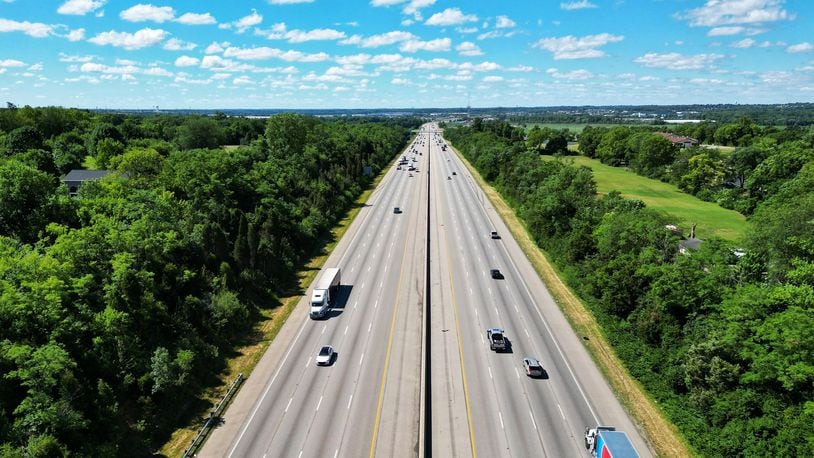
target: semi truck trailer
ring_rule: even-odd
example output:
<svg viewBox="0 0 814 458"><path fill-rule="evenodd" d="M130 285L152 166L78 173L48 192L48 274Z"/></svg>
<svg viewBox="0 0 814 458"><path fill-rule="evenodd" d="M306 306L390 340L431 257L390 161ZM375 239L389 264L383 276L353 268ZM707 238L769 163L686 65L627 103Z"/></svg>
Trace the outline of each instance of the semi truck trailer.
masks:
<svg viewBox="0 0 814 458"><path fill-rule="evenodd" d="M335 303L340 284L340 268L328 268L323 273L319 281L313 290L312 294L310 310L309 316L313 319L323 318Z"/></svg>
<svg viewBox="0 0 814 458"><path fill-rule="evenodd" d="M586 428L585 435L585 445L592 456L602 458L639 458L639 455L633 446L625 432L616 430L614 426L598 426L591 428Z"/></svg>

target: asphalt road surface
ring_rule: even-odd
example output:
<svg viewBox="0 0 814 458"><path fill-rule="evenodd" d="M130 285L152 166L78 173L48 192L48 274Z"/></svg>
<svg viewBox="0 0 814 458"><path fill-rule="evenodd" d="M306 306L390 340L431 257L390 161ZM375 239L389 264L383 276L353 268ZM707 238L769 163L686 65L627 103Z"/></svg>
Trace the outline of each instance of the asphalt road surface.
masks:
<svg viewBox="0 0 814 458"><path fill-rule="evenodd" d="M442 152L443 140L435 124L427 124L403 154L415 172L393 165L324 266L342 268L342 286L336 308L323 320L308 319L310 288L224 415L224 423L216 428L198 456L227 457L394 457L425 456L425 439L431 440L431 455L440 457L493 456L588 456L581 439L586 426L607 423L627 432L641 456L650 456L649 450L505 226L451 149ZM488 348L486 328L502 327L511 343L511 351L497 354ZM546 372L543 379L528 379L520 362L526 355L540 360ZM431 437L424 438L424 377L431 373L430 417ZM317 367L314 359L321 345L331 344L339 354L332 365ZM430 238L430 327L425 329L428 223ZM428 367L424 342L427 331L432 342ZM489 269L500 269L505 279L491 279ZM490 231L497 230L501 238L491 239Z"/></svg>

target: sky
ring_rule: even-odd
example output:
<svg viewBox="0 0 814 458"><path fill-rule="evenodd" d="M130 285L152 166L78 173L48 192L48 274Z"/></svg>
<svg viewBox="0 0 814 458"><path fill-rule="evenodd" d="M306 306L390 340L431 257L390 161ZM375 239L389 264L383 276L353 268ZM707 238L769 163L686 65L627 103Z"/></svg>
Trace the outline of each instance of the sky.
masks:
<svg viewBox="0 0 814 458"><path fill-rule="evenodd" d="M814 102L814 0L314 0L155 0L0 0L0 100L22 105L136 109L331 108L527 107L532 106Z"/></svg>

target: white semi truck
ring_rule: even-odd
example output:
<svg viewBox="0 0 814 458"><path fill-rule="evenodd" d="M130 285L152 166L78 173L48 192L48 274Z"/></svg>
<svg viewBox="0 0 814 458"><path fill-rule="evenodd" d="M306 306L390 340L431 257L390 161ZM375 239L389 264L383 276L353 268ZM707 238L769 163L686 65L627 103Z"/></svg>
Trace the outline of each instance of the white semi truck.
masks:
<svg viewBox="0 0 814 458"><path fill-rule="evenodd" d="M324 271L319 281L313 290L312 295L309 317L313 319L323 318L335 303L341 281L340 274L340 268L329 268Z"/></svg>

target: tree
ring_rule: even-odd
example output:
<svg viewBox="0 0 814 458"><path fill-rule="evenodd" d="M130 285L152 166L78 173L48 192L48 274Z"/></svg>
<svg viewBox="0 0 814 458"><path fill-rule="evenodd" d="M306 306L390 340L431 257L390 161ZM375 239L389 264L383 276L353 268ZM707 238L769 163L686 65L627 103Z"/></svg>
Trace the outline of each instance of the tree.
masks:
<svg viewBox="0 0 814 458"><path fill-rule="evenodd" d="M119 156L124 153L125 149L124 144L117 140L110 138L103 138L97 143L95 148L96 154L95 156L96 166L101 169L107 168L112 158Z"/></svg>
<svg viewBox="0 0 814 458"><path fill-rule="evenodd" d="M631 132L629 128L622 126L613 128L603 135L596 151L596 157L606 164L613 166L617 166L628 160L629 153L627 143L628 138Z"/></svg>
<svg viewBox="0 0 814 458"><path fill-rule="evenodd" d="M216 120L205 117L188 117L178 129L176 141L181 149L210 148L217 148L222 144L224 137L223 130L220 125Z"/></svg>
<svg viewBox="0 0 814 458"><path fill-rule="evenodd" d="M634 157L633 165L637 172L643 175L651 177L656 177L660 175L659 170L673 162L675 158L675 148L671 142L665 138L656 134L650 133L644 133Z"/></svg>
<svg viewBox="0 0 814 458"><path fill-rule="evenodd" d="M48 205L56 187L54 178L28 165L15 160L10 160L0 164L0 235L15 237L26 242L35 241L38 233L44 226L48 220Z"/></svg>
<svg viewBox="0 0 814 458"><path fill-rule="evenodd" d="M597 150L602 138L608 129L603 127L598 127L586 126L578 136L579 146L579 150L584 156L592 158L596 156Z"/></svg>
<svg viewBox="0 0 814 458"><path fill-rule="evenodd" d="M566 134L563 132L557 132L550 137L544 149L545 154L549 155L564 154L568 155L568 140Z"/></svg>
<svg viewBox="0 0 814 458"><path fill-rule="evenodd" d="M684 191L694 195L698 194L704 190L712 190L722 185L725 174L723 164L709 153L705 152L694 155L688 159L688 172L682 176L679 186Z"/></svg>
<svg viewBox="0 0 814 458"><path fill-rule="evenodd" d="M23 126L9 132L5 140L5 147L7 154L12 155L24 152L30 149L41 149L43 146L43 137L39 130L30 126Z"/></svg>

